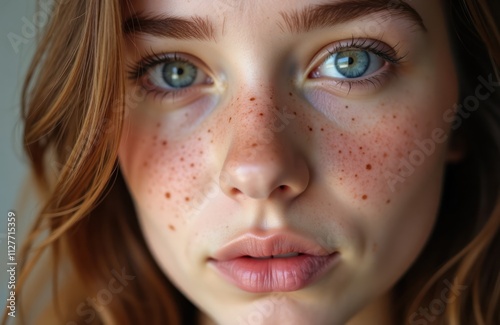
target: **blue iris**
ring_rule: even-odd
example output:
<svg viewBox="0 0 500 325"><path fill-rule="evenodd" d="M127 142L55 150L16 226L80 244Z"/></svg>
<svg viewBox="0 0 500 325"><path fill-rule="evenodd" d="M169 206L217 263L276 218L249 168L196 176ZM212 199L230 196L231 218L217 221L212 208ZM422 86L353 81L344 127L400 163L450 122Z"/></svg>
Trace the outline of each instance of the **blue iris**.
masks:
<svg viewBox="0 0 500 325"><path fill-rule="evenodd" d="M169 63L165 64L162 70L162 78L170 87L175 88L181 88L191 86L195 82L198 71L196 67L188 62L178 61L174 61Z"/></svg>
<svg viewBox="0 0 500 325"><path fill-rule="evenodd" d="M357 78L363 75L368 69L370 65L370 58L369 53L365 51L355 50L350 50L337 53L335 57L335 67L339 73L348 78Z"/></svg>

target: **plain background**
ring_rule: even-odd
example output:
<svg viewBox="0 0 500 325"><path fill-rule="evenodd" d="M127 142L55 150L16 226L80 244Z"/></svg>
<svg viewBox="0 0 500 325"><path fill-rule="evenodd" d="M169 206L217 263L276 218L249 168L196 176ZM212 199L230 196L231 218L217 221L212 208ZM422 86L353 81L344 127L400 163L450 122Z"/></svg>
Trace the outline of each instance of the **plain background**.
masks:
<svg viewBox="0 0 500 325"><path fill-rule="evenodd" d="M7 215L9 211L15 211L17 219L16 236L16 251L19 252L21 243L25 237L26 231L32 220L34 208L28 208L19 192L28 175L27 161L22 148L22 127L20 119L20 93L24 76L36 44L36 39L28 22L33 22L36 5L35 0L0 0L0 101L1 105L0 126L0 159L1 163L0 202L0 303L3 307L6 298L8 277L7 268ZM9 37L15 37L14 34L25 40L17 46L13 46ZM42 27L43 21L35 21Z"/></svg>

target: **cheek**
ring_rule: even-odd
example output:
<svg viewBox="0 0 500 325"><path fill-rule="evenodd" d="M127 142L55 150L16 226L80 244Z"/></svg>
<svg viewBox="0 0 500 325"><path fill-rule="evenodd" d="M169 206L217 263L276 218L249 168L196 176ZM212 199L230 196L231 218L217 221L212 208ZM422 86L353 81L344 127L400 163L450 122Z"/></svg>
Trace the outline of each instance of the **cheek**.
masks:
<svg viewBox="0 0 500 325"><path fill-rule="evenodd" d="M132 115L126 122L121 141L119 152L120 166L135 204L139 217L156 221L158 227L175 231L185 224L186 216L194 211L194 201L201 185L202 177L199 175L206 175L205 164L207 154L204 148L211 138L211 134L195 135L181 141L174 141L168 132L164 122L159 119Z"/></svg>

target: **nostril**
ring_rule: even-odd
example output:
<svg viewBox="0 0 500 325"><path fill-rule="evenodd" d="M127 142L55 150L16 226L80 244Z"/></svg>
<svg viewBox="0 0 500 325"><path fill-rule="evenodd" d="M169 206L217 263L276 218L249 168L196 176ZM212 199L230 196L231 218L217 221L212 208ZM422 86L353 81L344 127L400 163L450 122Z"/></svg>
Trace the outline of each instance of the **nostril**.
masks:
<svg viewBox="0 0 500 325"><path fill-rule="evenodd" d="M232 193L229 193L233 196L234 196L238 195L242 193L239 189L235 188L233 188L229 191Z"/></svg>

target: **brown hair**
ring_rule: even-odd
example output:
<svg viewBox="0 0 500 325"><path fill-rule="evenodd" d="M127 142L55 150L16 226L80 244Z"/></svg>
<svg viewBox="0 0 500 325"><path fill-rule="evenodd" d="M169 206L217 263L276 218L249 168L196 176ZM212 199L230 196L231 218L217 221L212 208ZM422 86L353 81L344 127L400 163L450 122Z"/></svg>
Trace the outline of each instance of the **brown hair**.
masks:
<svg viewBox="0 0 500 325"><path fill-rule="evenodd" d="M117 153L125 102L122 44L122 15L128 4L116 0L56 1L51 19L41 39L24 84L22 99L25 149L29 157L36 182L44 196L43 205L31 230L22 251L24 261L17 289L18 294L24 293L28 277L46 249L53 251L53 303L62 321L78 323L141 324L192 324L196 309L170 282L151 256L140 231L133 205L117 164ZM466 149L466 156L461 162L448 166L440 214L431 239L419 258L395 288L398 323L428 324L414 315L422 308L437 306L443 290L457 284L455 300L450 298L442 312L431 314L434 324L492 324L500 321L499 256L500 243L497 235L500 221L499 185L500 181L500 93L493 94L455 130L455 141ZM454 42L462 99L473 93L479 76L488 77L500 64L499 10L488 0L446 1L451 38ZM105 305L94 305L96 312L82 311L80 303L110 285L110 280L123 281L119 276L122 271L134 278ZM77 295L76 304L58 302L64 293L59 285L59 270L66 259L83 289L70 288Z"/></svg>

